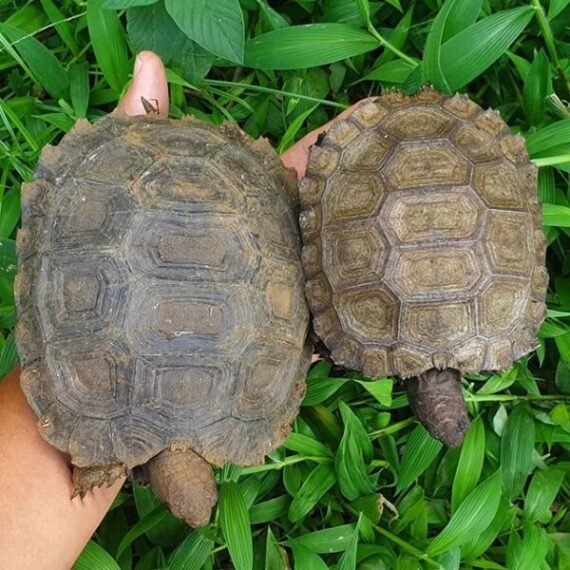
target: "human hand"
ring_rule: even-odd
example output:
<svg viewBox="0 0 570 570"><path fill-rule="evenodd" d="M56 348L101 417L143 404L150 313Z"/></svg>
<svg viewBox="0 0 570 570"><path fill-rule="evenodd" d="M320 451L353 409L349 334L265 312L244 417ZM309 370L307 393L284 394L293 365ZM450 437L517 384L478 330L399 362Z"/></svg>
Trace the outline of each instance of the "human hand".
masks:
<svg viewBox="0 0 570 570"><path fill-rule="evenodd" d="M67 570L72 566L110 507L125 479L118 480L113 486L93 489L82 499L78 496L72 499L73 487L69 458L42 439L37 428L37 419L28 405L20 387L19 370L13 370L0 386L0 568L23 570ZM136 59L133 81L118 106L118 111L131 115L145 114L141 96L156 105L161 114L168 114L168 88L163 65L157 56L149 52L142 52Z"/></svg>

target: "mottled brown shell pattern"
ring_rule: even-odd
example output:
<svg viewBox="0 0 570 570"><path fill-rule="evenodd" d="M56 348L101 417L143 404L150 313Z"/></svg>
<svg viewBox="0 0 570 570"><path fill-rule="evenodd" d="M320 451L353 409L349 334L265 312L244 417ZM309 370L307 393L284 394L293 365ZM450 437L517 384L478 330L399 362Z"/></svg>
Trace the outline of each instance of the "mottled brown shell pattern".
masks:
<svg viewBox="0 0 570 570"><path fill-rule="evenodd" d="M311 148L306 177L301 182L303 261L307 280L306 292L314 318L314 329L329 348L335 361L373 377L396 374L406 378L434 368L454 368L464 372L504 369L537 346L536 333L545 316L545 297L548 278L544 263L546 246L536 186L536 168L530 163L523 138L512 134L497 112L482 109L465 96L446 97L428 88L411 97L394 91L360 106L347 119L336 121L319 145Z"/></svg>
<svg viewBox="0 0 570 570"><path fill-rule="evenodd" d="M259 462L284 439L299 407L310 357L305 338L308 324L296 215L296 182L266 141L253 141L233 125L216 128L190 119L174 121L154 116L128 118L114 114L93 125L80 121L58 146L44 149L33 182L23 188L23 225L18 237L19 271L15 288L19 315L17 334L24 392L38 417L42 434L51 443L69 455L78 467L121 463L129 467L141 464L171 445L189 447L213 464Z"/></svg>

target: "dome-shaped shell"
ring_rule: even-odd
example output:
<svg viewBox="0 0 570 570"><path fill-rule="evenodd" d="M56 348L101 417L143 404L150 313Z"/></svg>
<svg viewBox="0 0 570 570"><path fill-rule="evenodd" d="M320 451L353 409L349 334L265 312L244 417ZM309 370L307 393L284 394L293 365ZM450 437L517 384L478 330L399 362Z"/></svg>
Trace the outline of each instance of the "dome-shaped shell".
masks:
<svg viewBox="0 0 570 570"><path fill-rule="evenodd" d="M23 368L22 385L47 440L69 455L78 467L121 463L129 467L143 463L170 445L187 445L211 463L257 463L284 438L300 404L309 357L305 341L308 322L295 211L295 182L266 141L254 142L235 127L216 128L193 120L173 121L155 116L129 118L114 114L92 126L82 121L55 147L44 149L34 180L23 189L23 225L18 237L19 271L16 284L18 313L17 342Z"/></svg>
<svg viewBox="0 0 570 570"><path fill-rule="evenodd" d="M503 369L536 347L536 333L545 315L547 273L544 264L546 247L536 186L536 169L529 161L523 137L513 135L496 111L484 111L465 96L446 97L426 88L413 97L394 92L361 105L347 119L337 121L317 145L311 148L306 177L301 183L301 228L304 242L303 261L307 280L306 289L316 332L332 352L334 361L374 377L395 374L406 378L433 368L455 368L462 372Z"/></svg>

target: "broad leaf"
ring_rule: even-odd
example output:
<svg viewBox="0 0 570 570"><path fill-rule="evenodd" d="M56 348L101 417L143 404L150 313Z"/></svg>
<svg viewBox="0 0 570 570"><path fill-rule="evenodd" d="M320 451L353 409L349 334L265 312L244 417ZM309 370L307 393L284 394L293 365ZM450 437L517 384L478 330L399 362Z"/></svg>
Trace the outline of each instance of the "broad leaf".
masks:
<svg viewBox="0 0 570 570"><path fill-rule="evenodd" d="M246 43L245 54L245 66L263 69L302 69L335 62L368 52L378 47L379 43L371 34L345 24L329 23L310 24L279 29L256 37Z"/></svg>
<svg viewBox="0 0 570 570"><path fill-rule="evenodd" d="M189 38L207 50L216 55L237 63L242 63L244 54L244 25L242 11L238 0L195 0L182 2L178 0L165 0L166 9L176 23Z"/></svg>

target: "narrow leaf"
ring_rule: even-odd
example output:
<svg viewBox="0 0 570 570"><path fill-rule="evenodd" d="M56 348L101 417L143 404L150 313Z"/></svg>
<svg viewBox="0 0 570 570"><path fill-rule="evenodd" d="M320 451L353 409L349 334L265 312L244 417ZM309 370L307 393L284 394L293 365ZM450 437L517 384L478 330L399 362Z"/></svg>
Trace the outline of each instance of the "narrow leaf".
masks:
<svg viewBox="0 0 570 570"><path fill-rule="evenodd" d="M548 523L552 516L551 507L559 491L565 475L563 470L550 467L543 470L538 470L534 473L527 492L524 505L524 515L525 519L532 523L537 522L544 524Z"/></svg>
<svg viewBox="0 0 570 570"><path fill-rule="evenodd" d="M264 570L287 570L288 566L284 557L283 552L276 540L270 526L267 529L266 542L265 563Z"/></svg>
<svg viewBox="0 0 570 570"><path fill-rule="evenodd" d="M321 23L287 27L273 31L256 37L246 43L245 52L245 66L263 69L302 69L331 63L369 52L378 47L379 41L368 33L345 24L333 23Z"/></svg>
<svg viewBox="0 0 570 570"><path fill-rule="evenodd" d="M549 62L542 50L537 53L526 77L523 94L524 107L529 121L532 125L536 125L544 120L544 112L549 88L550 78Z"/></svg>
<svg viewBox="0 0 570 570"><path fill-rule="evenodd" d="M75 114L76 118L84 118L87 116L87 112L89 105L89 98L90 94L89 83L89 66L87 62L81 62L71 67L69 72L70 78L70 93L71 101Z"/></svg>
<svg viewBox="0 0 570 570"><path fill-rule="evenodd" d="M179 546L173 554L168 567L169 570L200 570L208 559L214 545L213 537L203 530L196 530L189 535Z"/></svg>
<svg viewBox="0 0 570 570"><path fill-rule="evenodd" d="M316 505L318 502L335 483L336 479L335 471L332 465L328 464L323 464L316 467L308 476L294 498L289 508L289 520L292 522L297 522L304 518Z"/></svg>
<svg viewBox="0 0 570 570"><path fill-rule="evenodd" d="M451 92L461 88L481 74L499 58L518 37L526 27L532 18L534 11L530 6L527 6L498 12L479 21L457 34L443 45L441 51L441 68L443 76Z"/></svg>
<svg viewBox="0 0 570 570"><path fill-rule="evenodd" d="M294 539L294 543L314 552L321 554L333 553L338 552L342 552L347 549L350 545L353 537L354 525L347 524L313 532L307 533Z"/></svg>
<svg viewBox="0 0 570 570"><path fill-rule="evenodd" d="M28 36L26 33L15 27L4 24L0 26L0 30L13 45L13 46L27 66L37 84L44 89L51 96L57 99L65 97L68 87L68 78L65 70L59 61L48 48L33 37Z"/></svg>
<svg viewBox="0 0 570 570"><path fill-rule="evenodd" d="M532 459L535 443L535 432L534 421L523 405L517 405L514 409L507 420L501 441L501 467L503 474L504 490L507 497L513 498L521 492L532 467Z"/></svg>
<svg viewBox="0 0 570 570"><path fill-rule="evenodd" d="M219 516L222 532L227 545L232 560L236 570L251 570L253 563L253 551L251 530L249 516L245 501L237 484L233 482L225 482L220 485L219 502Z"/></svg>
<svg viewBox="0 0 570 570"><path fill-rule="evenodd" d="M416 480L421 474L425 472L437 456L442 447L442 443L432 438L423 426L418 425L410 436L404 450L397 487L398 492L404 490Z"/></svg>
<svg viewBox="0 0 570 570"><path fill-rule="evenodd" d="M502 480L500 470L496 472L475 488L461 504L448 523L440 533L429 545L427 551L431 555L437 555L448 551L469 541L472 537L484 531L492 521L496 514L501 496L501 488Z"/></svg>
<svg viewBox="0 0 570 570"><path fill-rule="evenodd" d="M130 70L126 43L123 29L117 14L113 11L101 9L100 0L87 0L87 20L90 37L97 61L107 81L112 89L119 95L128 80Z"/></svg>
<svg viewBox="0 0 570 570"><path fill-rule="evenodd" d="M481 417L477 417L471 424L462 445L458 466L455 475L452 488L451 511L455 512L463 500L473 489L476 486L481 474L485 455L485 431L483 422Z"/></svg>
<svg viewBox="0 0 570 570"><path fill-rule="evenodd" d="M92 539L86 546L78 559L73 566L73 570L91 570L95 569L100 570L121 570L120 566L115 561L112 556L96 543Z"/></svg>

